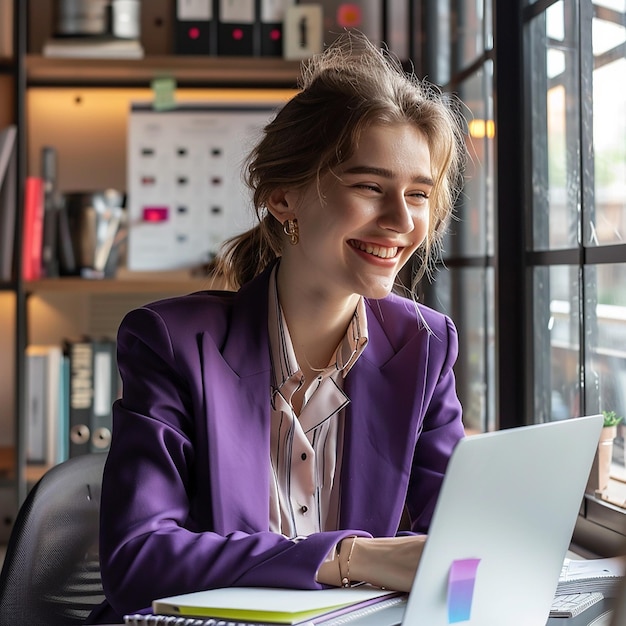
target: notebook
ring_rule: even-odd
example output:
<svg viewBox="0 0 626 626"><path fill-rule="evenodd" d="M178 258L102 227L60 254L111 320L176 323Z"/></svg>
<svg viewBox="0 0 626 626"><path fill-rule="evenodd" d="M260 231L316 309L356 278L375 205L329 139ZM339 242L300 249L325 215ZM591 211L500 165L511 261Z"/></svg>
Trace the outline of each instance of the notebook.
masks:
<svg viewBox="0 0 626 626"><path fill-rule="evenodd" d="M470 626L545 626L581 503L603 423L601 414L469 436L458 443L449 462L425 547L410 593L407 598L388 607L314 622L326 626L445 626L449 624ZM247 594L242 587L234 593Z"/></svg>

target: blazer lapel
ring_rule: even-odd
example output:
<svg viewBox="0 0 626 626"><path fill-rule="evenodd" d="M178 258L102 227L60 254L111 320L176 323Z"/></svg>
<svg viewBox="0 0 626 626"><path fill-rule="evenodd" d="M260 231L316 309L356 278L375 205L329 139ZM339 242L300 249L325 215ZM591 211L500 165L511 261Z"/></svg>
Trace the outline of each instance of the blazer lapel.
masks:
<svg viewBox="0 0 626 626"><path fill-rule="evenodd" d="M346 412L344 453L342 470L341 527L365 529L376 536L393 536L396 532L402 515L415 445L421 427L423 396L414 392L426 387L419 381L425 381L429 347L428 332L421 333L406 346L402 346L397 353L390 343L379 321L368 307L368 346L347 377L345 388L351 402ZM380 510L387 511L388 515L380 515ZM393 320L387 318L386 323L393 324Z"/></svg>
<svg viewBox="0 0 626 626"><path fill-rule="evenodd" d="M202 338L202 350L205 410L207 416L212 508L215 530L225 534L234 530L253 532L268 530L269 510L269 439L270 407L269 403L270 363L268 344L267 315L268 271L236 293L229 325L222 347L215 344L215 338L205 333Z"/></svg>

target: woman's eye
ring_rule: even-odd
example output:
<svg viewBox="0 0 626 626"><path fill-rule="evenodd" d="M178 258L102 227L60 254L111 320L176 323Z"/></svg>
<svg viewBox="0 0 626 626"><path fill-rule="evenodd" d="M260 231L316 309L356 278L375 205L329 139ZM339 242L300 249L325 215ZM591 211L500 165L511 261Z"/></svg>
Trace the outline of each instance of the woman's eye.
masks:
<svg viewBox="0 0 626 626"><path fill-rule="evenodd" d="M361 183L356 185L357 188L369 190L375 192L380 190L377 186L368 184L366 183Z"/></svg>

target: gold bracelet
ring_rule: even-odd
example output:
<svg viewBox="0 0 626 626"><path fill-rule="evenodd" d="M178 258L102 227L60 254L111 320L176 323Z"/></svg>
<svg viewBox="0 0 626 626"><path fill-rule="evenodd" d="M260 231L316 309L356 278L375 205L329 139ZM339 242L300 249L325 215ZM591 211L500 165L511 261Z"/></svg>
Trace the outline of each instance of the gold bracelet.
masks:
<svg viewBox="0 0 626 626"><path fill-rule="evenodd" d="M351 587L350 572L350 561L357 537L352 537L352 541L350 549L348 555L346 563L346 568L345 577L341 572L341 558L339 561L339 567L341 579L341 586L345 588Z"/></svg>

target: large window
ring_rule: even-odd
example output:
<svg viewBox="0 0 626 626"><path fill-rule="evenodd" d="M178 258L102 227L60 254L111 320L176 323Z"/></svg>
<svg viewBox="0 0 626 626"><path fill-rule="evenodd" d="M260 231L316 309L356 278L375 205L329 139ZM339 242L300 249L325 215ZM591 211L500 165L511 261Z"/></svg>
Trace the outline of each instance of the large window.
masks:
<svg viewBox="0 0 626 626"><path fill-rule="evenodd" d="M427 302L452 316L459 331L459 357L456 368L457 386L464 409L464 423L468 433L492 430L497 427L495 406L494 277L494 124L492 40L491 31L491 2L481 0L474 2L435 2L429 9L429 23L438 24L440 49L449 46L446 53L431 50L427 57L437 60L427 72L430 78L444 85L445 90L457 93L463 102L467 128L467 148L471 156L466 173L466 184L444 245L442 270L436 274L434 282L425 289ZM445 26L450 30L446 33L441 33Z"/></svg>
<svg viewBox="0 0 626 626"><path fill-rule="evenodd" d="M544 421L609 410L626 418L626 201L626 53L626 0L557 0L544 7L534 4L526 10L530 105L527 123L532 141L530 145L529 212L529 258L532 268L534 395L534 414ZM624 428L621 424L613 448L613 483L599 497L618 506L624 506L623 487L619 480L624 474Z"/></svg>
<svg viewBox="0 0 626 626"><path fill-rule="evenodd" d="M472 157L466 187L445 250L443 268L426 292L427 303L451 314L460 331L460 355L456 370L468 430L482 430L556 420L610 410L626 418L626 88L626 0L434 0L426 3L427 24L437 24L437 34L424 54L426 73L447 90L457 92L467 105L468 143ZM624 457L625 423L619 426L613 448L612 480L606 491L587 494L582 520L593 544L604 531L623 535L626 524L626 473Z"/></svg>

